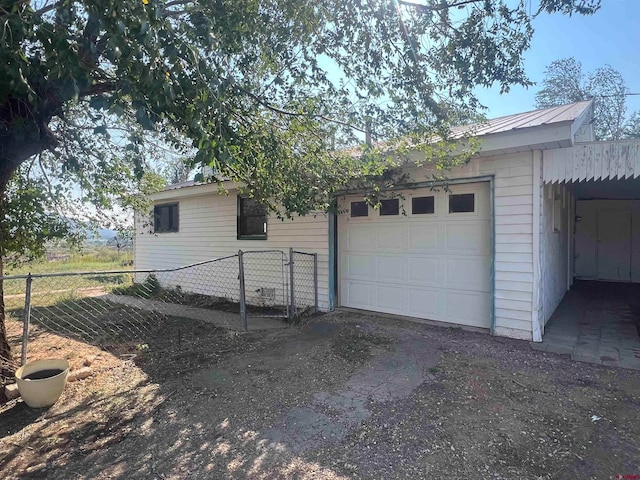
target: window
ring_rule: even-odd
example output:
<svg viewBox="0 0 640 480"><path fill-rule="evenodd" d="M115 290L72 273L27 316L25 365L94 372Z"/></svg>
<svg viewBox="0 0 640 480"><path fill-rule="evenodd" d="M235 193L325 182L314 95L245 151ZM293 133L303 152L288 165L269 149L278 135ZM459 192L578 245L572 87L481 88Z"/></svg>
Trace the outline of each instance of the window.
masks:
<svg viewBox="0 0 640 480"><path fill-rule="evenodd" d="M475 194L471 193L469 194L453 194L449 196L449 213L469 213L475 211Z"/></svg>
<svg viewBox="0 0 640 480"><path fill-rule="evenodd" d="M237 232L237 239L267 239L267 212L265 207L260 204L254 199L247 197L238 196Z"/></svg>
<svg viewBox="0 0 640 480"><path fill-rule="evenodd" d="M563 220L564 194L559 192L556 192L554 187L552 187L553 203L553 232L558 233L562 231Z"/></svg>
<svg viewBox="0 0 640 480"><path fill-rule="evenodd" d="M416 197L412 198L412 214L433 214L435 211L435 207L434 196L428 196L424 197Z"/></svg>
<svg viewBox="0 0 640 480"><path fill-rule="evenodd" d="M358 201L356 202L351 202L350 217L368 217L368 205L366 201Z"/></svg>
<svg viewBox="0 0 640 480"><path fill-rule="evenodd" d="M391 215L396 216L394 215L399 215L399 199L389 199L381 200L380 205L380 215L382 216Z"/></svg>
<svg viewBox="0 0 640 480"><path fill-rule="evenodd" d="M179 220L178 203L155 205L154 208L154 233L178 232Z"/></svg>

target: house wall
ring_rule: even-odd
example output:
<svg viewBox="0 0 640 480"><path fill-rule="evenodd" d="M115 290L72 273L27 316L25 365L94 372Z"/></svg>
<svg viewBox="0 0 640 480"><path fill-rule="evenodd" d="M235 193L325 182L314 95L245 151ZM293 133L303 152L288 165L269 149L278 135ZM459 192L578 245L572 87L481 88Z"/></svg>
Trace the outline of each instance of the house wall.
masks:
<svg viewBox="0 0 640 480"><path fill-rule="evenodd" d="M237 195L232 191L227 195L218 194L216 185L207 185L164 192L157 195L162 199L156 200L156 204L178 201L179 205L179 232L152 234L149 218L137 217L136 222L137 233L134 247L135 269L152 269L173 268L221 257L237 254L239 250L282 250L287 256L290 246L299 251L318 254L318 276L319 308L324 311L329 310L328 219L324 213L282 221L272 217L268 219L268 240L237 240ZM250 277L260 266L268 265L269 271L278 270L273 254L261 260L247 255L245 259L248 295L261 286L260 278ZM309 281L310 275L305 276L301 268L311 269L311 261L300 259L300 270L294 270L299 278L305 277L306 288L298 290L299 294L306 293L307 301L311 300L312 285ZM226 266L225 281L237 281L237 266ZM284 274L264 286L270 288L280 285ZM280 288L276 294L279 298L287 293ZM268 278L263 272L261 278ZM288 278L283 281L288 284Z"/></svg>
<svg viewBox="0 0 640 480"><path fill-rule="evenodd" d="M236 195L219 196L214 186L188 188L160 194L164 201L174 201L177 196L180 203L180 233L150 234L139 219L135 247L136 269L174 267L222 256L235 254L238 250L273 249L287 250L291 246L302 251L319 253L319 302L322 310L329 309L328 219L324 216L297 218L292 221L269 220L267 241L236 241ZM469 179L493 176L494 242L495 247L494 334L528 340L532 340L532 321L534 272L533 267L533 151L473 159L469 164L447 173L447 177L453 179ZM431 180L433 172L426 167L416 167L406 170L415 182ZM193 197L193 191L200 191L199 195Z"/></svg>
<svg viewBox="0 0 640 480"><path fill-rule="evenodd" d="M540 239L540 294L543 324L547 322L563 298L568 288L567 282L569 241L571 234L569 227L569 215L571 199L568 189L563 185L554 185L548 184L543 187L541 196Z"/></svg>
<svg viewBox="0 0 640 480"><path fill-rule="evenodd" d="M501 336L532 340L533 276L533 152L522 152L497 156L473 159L467 166L457 168L446 175L453 179L494 176L494 197L495 289L495 314L494 333ZM424 181L429 179L432 172L427 168L411 169L412 178L417 181ZM450 187L455 193L455 184Z"/></svg>

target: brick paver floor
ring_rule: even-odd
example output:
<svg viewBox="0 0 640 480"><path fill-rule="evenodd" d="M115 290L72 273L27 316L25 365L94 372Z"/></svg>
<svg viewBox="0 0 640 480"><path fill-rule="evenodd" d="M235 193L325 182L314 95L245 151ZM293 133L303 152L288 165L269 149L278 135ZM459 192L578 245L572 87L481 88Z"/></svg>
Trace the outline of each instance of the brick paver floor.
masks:
<svg viewBox="0 0 640 480"><path fill-rule="evenodd" d="M570 355L573 360L599 364L640 370L640 285L585 281L577 281L565 297L546 325L542 343L531 343L532 348L545 352Z"/></svg>

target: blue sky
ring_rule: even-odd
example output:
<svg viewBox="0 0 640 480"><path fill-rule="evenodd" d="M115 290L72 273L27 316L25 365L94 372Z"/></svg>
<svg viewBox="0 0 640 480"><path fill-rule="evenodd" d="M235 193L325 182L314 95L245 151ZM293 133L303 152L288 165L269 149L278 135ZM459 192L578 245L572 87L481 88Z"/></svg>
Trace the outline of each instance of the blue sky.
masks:
<svg viewBox="0 0 640 480"><path fill-rule="evenodd" d="M525 69L530 79L539 84L544 76L544 69L551 61L572 56L582 63L584 72L589 72L607 63L622 74L631 92L640 92L640 0L603 0L603 7L593 16L575 16L551 15L541 14L534 22L535 33L530 50L525 53ZM480 100L490 109L485 113L488 119L534 109L535 94L540 87L536 85L527 89L520 87L513 87L509 93L501 96L498 89L477 89ZM632 97L627 100L628 114L640 109L640 96Z"/></svg>

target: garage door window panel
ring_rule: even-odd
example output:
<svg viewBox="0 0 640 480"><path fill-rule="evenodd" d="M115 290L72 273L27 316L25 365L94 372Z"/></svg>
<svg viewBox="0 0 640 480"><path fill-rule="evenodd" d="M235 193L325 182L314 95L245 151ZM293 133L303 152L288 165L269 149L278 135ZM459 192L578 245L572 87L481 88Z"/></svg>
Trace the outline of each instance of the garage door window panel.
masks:
<svg viewBox="0 0 640 480"><path fill-rule="evenodd" d="M350 203L350 217L354 218L363 217L368 217L368 213L369 207L368 203L365 201L354 201Z"/></svg>
<svg viewBox="0 0 640 480"><path fill-rule="evenodd" d="M449 195L449 214L464 213L475 213L475 193L466 193L464 194L453 194Z"/></svg>
<svg viewBox="0 0 640 480"><path fill-rule="evenodd" d="M412 197L412 215L420 215L435 214L435 196L425 196L423 197Z"/></svg>
<svg viewBox="0 0 640 480"><path fill-rule="evenodd" d="M380 216L399 216L399 199L395 198L396 199L389 199L381 200L380 205Z"/></svg>

